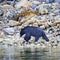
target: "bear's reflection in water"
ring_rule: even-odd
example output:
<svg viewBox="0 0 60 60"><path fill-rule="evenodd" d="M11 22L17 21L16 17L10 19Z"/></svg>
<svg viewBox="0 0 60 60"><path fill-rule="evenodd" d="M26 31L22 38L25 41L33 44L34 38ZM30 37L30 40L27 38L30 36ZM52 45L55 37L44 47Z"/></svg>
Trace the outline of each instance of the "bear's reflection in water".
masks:
<svg viewBox="0 0 60 60"><path fill-rule="evenodd" d="M7 46L3 47L5 46L0 46L0 60L56 60L60 59L60 53L59 55L60 52L58 47L58 50L56 46L56 48L51 47L39 48L27 48L23 47L25 48L21 47L20 48L16 46Z"/></svg>

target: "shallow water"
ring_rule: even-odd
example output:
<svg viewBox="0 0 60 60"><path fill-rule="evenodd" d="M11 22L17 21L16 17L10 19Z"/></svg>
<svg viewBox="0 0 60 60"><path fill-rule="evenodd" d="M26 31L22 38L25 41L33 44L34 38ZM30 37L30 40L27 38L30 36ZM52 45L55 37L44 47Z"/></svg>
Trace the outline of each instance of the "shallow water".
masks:
<svg viewBox="0 0 60 60"><path fill-rule="evenodd" d="M60 48L56 47L55 48L51 47L39 48L33 48L35 47L31 48L27 48L20 46L22 47L16 46L10 46L4 45L0 45L0 60L60 60Z"/></svg>

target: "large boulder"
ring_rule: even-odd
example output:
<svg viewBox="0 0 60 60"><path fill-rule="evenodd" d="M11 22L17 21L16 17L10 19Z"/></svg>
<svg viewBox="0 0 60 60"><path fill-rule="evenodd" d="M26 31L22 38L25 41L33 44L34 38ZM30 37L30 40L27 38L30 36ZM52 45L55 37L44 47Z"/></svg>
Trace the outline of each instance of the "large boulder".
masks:
<svg viewBox="0 0 60 60"><path fill-rule="evenodd" d="M16 32L15 31L14 28L4 28L3 30L5 34L12 35Z"/></svg>

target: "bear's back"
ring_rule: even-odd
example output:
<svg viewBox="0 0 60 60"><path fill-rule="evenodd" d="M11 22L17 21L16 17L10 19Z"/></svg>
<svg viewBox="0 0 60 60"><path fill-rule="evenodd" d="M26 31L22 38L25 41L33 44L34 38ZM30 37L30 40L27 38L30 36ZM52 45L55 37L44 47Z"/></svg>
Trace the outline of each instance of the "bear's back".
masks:
<svg viewBox="0 0 60 60"><path fill-rule="evenodd" d="M23 29L25 32L26 34L27 32L31 34L32 35L39 35L40 34L41 35L43 31L41 28L32 26L27 26Z"/></svg>

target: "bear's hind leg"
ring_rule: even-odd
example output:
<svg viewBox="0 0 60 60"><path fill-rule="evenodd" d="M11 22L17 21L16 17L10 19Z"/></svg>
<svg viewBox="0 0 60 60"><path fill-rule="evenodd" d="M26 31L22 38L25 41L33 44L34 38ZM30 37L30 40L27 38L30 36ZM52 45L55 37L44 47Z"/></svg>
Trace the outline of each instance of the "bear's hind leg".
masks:
<svg viewBox="0 0 60 60"><path fill-rule="evenodd" d="M49 41L49 40L45 33L43 32L42 36L44 40L45 39L48 43Z"/></svg>

